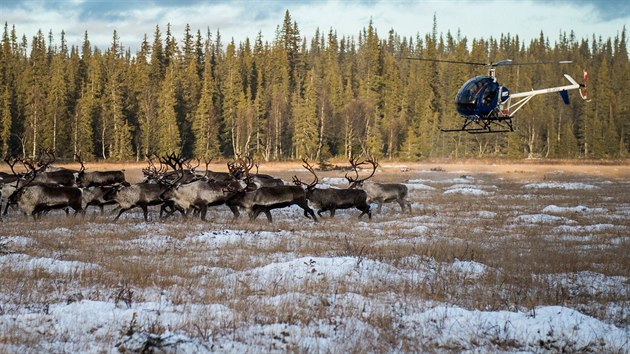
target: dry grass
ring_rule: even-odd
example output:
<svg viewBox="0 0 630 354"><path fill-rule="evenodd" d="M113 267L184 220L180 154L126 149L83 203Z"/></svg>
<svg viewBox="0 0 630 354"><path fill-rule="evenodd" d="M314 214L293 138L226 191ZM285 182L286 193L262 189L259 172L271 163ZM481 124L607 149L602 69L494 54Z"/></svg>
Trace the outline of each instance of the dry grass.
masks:
<svg viewBox="0 0 630 354"><path fill-rule="evenodd" d="M371 222L355 223L356 211L345 211L336 219L325 218L319 224L280 216L270 225L262 217L252 224L244 220L230 221L227 209L218 208L210 213L210 222L176 219L143 223L137 213L114 224L111 215L89 215L84 218L67 218L58 214L45 216L38 223L14 214L4 219L0 233L0 254L15 252L33 257L95 265L69 272L55 272L45 268L25 269L3 268L0 286L4 290L0 314L28 311L47 313L47 304L85 299L112 302L124 307L139 302L153 300L158 292L172 304L223 304L236 315L229 320L214 321L209 313L182 320L177 329L192 337L204 338L229 334L238 339L242 325L282 323L289 324L325 323L335 327L335 318L362 318L361 309L350 306L331 308L328 298L332 294L355 294L376 300L394 292L403 303L431 301L451 303L470 309L524 311L543 305L560 305L573 308L612 324L627 326L629 291L592 291L585 287L557 280L559 275L591 272L607 276L630 277L629 239L630 218L622 218L630 212L629 165L542 165L529 163L514 165L472 165L468 163L448 164L436 162L428 164L404 164L410 171L402 173L397 165L385 163L377 178L383 181L397 181L422 178L436 190L410 192L415 211L402 215L396 207L387 208ZM373 261L402 270L417 271L424 276L396 281L385 280L371 283L347 283L316 277L297 284L278 277L265 287L226 276L235 272L248 272L272 263L298 257L353 257L358 268L363 262ZM364 338L375 351L387 351L389 343L399 341L398 348L404 351L423 347L409 339L397 337L395 312L384 309L364 321L381 332L380 339L366 331ZM601 207L620 217L612 219L605 214L571 212L553 215L573 220L574 233L557 231L558 223L517 223L515 217L538 214L548 205ZM474 179L473 185L492 193L479 196L442 193L460 173ZM537 182L577 182L599 184L596 190L523 189L523 184ZM214 233L217 240L226 235L226 230L236 230L250 236L215 247L188 241L201 233ZM294 163L263 165L260 173L271 173L288 180L295 173L307 180L309 175ZM454 271L450 265L457 260L479 262L490 269L480 276ZM38 334L4 333L0 337L0 344L31 346ZM163 331L158 314L152 323L129 324L154 333ZM138 181L143 164L124 166L131 181ZM250 298L281 298L253 310ZM581 233L578 228L611 223L613 219L615 227L593 228ZM5 240L19 235L30 242L16 245ZM327 171L319 177L343 177L342 171ZM250 233L260 236L265 231L274 235L258 242ZM308 300L294 301L293 293L306 294ZM88 166L95 169L120 167L108 164ZM118 336L113 334L103 342L115 341ZM426 231L414 231L415 226L426 226ZM41 334L51 340L59 339L50 334Z"/></svg>

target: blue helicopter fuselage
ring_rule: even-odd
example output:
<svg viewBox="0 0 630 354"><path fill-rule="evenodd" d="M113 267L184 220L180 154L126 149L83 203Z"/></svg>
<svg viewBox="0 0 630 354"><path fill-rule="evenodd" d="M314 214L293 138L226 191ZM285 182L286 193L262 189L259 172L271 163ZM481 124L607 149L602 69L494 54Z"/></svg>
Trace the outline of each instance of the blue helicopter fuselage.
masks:
<svg viewBox="0 0 630 354"><path fill-rule="evenodd" d="M492 76L477 76L464 83L457 93L455 101L458 113L464 117L472 120L485 118L489 117L491 112L496 108L500 101L505 102L509 96L507 88L500 86Z"/></svg>

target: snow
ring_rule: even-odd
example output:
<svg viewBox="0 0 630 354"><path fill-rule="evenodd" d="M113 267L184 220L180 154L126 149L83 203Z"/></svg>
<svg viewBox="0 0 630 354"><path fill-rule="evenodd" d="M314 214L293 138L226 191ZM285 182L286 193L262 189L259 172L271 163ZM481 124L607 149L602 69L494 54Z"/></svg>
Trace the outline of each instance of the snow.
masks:
<svg viewBox="0 0 630 354"><path fill-rule="evenodd" d="M493 344L509 343L526 351L572 352L594 345L602 350L607 351L628 346L628 333L613 326L603 325L597 320L573 310L558 306L538 307L529 313L471 311L457 307L438 306L420 313L404 316L402 320L407 335L414 335L414 331L421 332L416 335L421 342L431 342L440 348L462 348L466 350L472 350L479 346L491 348ZM475 345L470 342L472 338L476 339ZM485 342L487 338L492 338L492 342Z"/></svg>
<svg viewBox="0 0 630 354"><path fill-rule="evenodd" d="M493 192L489 192L477 187L472 186L465 184L455 184L445 189L444 194L458 194L465 195L480 196L484 196L493 194Z"/></svg>
<svg viewBox="0 0 630 354"><path fill-rule="evenodd" d="M408 183L404 185L406 185L409 191L430 191L435 190L435 188L427 185L426 184L414 183Z"/></svg>
<svg viewBox="0 0 630 354"><path fill-rule="evenodd" d="M594 185L578 182L566 182L568 183L562 182L541 182L539 183L531 183L524 185L524 189L549 189L572 190L592 190L600 188Z"/></svg>
<svg viewBox="0 0 630 354"><path fill-rule="evenodd" d="M344 185L346 186L350 184L346 178L339 178L325 177L321 179L320 182L324 184L340 185Z"/></svg>
<svg viewBox="0 0 630 354"><path fill-rule="evenodd" d="M0 256L0 268L9 268L15 271L32 271L41 270L53 273L69 273L81 271L88 269L94 269L98 268L98 265L76 261L66 261L40 257L33 257L23 254L7 254L9 255Z"/></svg>
<svg viewBox="0 0 630 354"><path fill-rule="evenodd" d="M95 257L71 258L75 254L62 252L65 244L80 238L74 226L52 227L44 231L18 231L3 227L0 237L0 254L0 272L23 274L43 273L53 290L32 289L29 299L17 298L11 288L0 289L0 334L31 339L23 344L0 340L0 352L72 352L91 353L152 350L159 352L197 353L202 352L334 352L630 352L630 312L627 302L630 279L626 270L608 269L592 263L592 270L571 271L569 267L555 273L531 274L531 280L548 284L567 298L584 298L584 308L598 307L608 318L593 318L577 306L522 305L506 306L500 310L460 301L458 294L477 291L478 283L487 278L511 277L492 260L482 262L468 248L468 234L488 234L487 245L490 249L498 238L516 247L522 237L537 233L548 240L574 242L586 252L601 247L624 247L630 243L629 206L624 198L612 195L606 204L600 197L582 200L579 191L613 188L615 183L593 185L579 181L518 183L504 195L502 182L483 175L469 176L458 173L460 177L445 176L411 178L406 184L413 194L414 213L402 215L397 204L385 204L382 213L358 222L356 210L339 211L334 219L323 218L319 224L302 217L302 210L295 206L273 212L274 224L268 225L262 216L254 223L223 220L232 216L225 210L211 211L211 222L194 224L180 230L180 221L143 223L141 212L125 214L126 223L86 222L81 225L89 236L124 233L127 237L112 237L108 242L131 253L116 274L107 269L101 277L120 280L118 287L103 285L82 288L82 282L93 272L104 270ZM168 253L177 251L174 262L195 252L195 262L185 262L187 279L180 274L160 274L168 279L162 284L136 288L125 285L125 270L135 264L137 254L151 254L154 267L159 267ZM453 296L436 300L431 293L398 293L402 287L417 288L425 284L454 287ZM295 245L326 242L332 246L319 252L307 252ZM348 185L344 178L323 178L323 186ZM352 238L355 233L370 238L365 247L356 246ZM561 199L555 191L578 191L575 197ZM462 246L444 257L444 243ZM606 304L588 303L594 297L610 299ZM395 262L387 261L389 253L403 253ZM454 285L440 279L448 275L460 282ZM525 303L538 295L524 290ZM271 255L259 256L258 250L275 249ZM53 243L52 252L44 254L44 243ZM235 258L226 265L217 261L218 257ZM457 232L449 233L450 225L458 225Z"/></svg>
<svg viewBox="0 0 630 354"><path fill-rule="evenodd" d="M603 208L591 208L584 206L580 205L572 207L562 207L554 205L549 205L542 210L543 213L587 213L607 213L609 209Z"/></svg>

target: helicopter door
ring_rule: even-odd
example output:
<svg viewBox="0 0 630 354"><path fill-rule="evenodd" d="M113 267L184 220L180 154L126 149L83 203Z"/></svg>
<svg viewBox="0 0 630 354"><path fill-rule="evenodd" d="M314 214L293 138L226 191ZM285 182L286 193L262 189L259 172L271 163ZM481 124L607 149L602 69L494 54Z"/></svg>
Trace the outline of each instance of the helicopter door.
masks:
<svg viewBox="0 0 630 354"><path fill-rule="evenodd" d="M480 98L484 90L489 84L493 84L491 76L477 76L464 83L457 93L456 98L456 105L458 113L466 117L474 117L479 118L480 109L482 106Z"/></svg>
<svg viewBox="0 0 630 354"><path fill-rule="evenodd" d="M499 85L495 82L487 82L483 89L479 93L478 97L477 106L479 113L483 115L489 113L497 106L499 97Z"/></svg>

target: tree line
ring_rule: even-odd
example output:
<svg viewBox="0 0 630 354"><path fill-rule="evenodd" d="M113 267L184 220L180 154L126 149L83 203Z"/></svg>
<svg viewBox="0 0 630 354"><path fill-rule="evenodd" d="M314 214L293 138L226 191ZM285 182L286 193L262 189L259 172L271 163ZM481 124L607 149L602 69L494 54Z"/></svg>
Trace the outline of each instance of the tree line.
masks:
<svg viewBox="0 0 630 354"><path fill-rule="evenodd" d="M157 24L151 41L146 34L135 55L122 46L115 30L109 48L92 47L86 31L81 46L68 47L63 30L58 41L50 30L47 38L41 30L29 41L5 22L0 54L0 153L34 156L43 149L53 149L58 157L71 157L77 152L86 160L143 160L147 155L177 152L185 156L206 159L248 154L264 161L303 158L322 161L336 157L348 158L362 154L388 159L413 160L437 157L475 157L626 158L630 150L630 69L625 26L615 38L575 38L573 32L560 34L552 46L544 34L526 44L517 35L503 34L496 38L470 40L460 33L437 34L435 17L432 33L406 38L391 30L382 36L371 22L355 36L338 36L332 27L326 35L318 30L307 41L287 10L272 42L263 41L260 32L253 41L223 43L220 32L193 32L188 25L178 41L167 24L165 35ZM563 85L563 72L580 79L584 68L589 71L589 102L581 102L575 94L571 105L565 105L556 94L536 97L522 109L514 119L515 133L477 135L441 133L439 127L460 127L462 122L453 105L456 91L469 77L487 74L477 67L445 63L412 61L409 57L458 61L490 62L508 58L518 62L550 62L570 59L574 63L499 67L496 78L513 92Z"/></svg>

